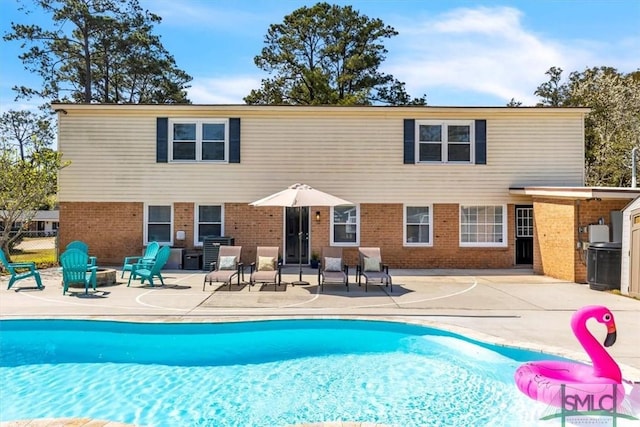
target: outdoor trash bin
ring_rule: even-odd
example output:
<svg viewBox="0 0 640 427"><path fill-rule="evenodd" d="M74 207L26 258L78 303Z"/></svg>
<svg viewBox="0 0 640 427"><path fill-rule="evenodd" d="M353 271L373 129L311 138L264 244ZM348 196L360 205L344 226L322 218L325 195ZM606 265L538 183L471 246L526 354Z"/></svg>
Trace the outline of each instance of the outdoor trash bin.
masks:
<svg viewBox="0 0 640 427"><path fill-rule="evenodd" d="M587 279L591 289L603 291L605 290L620 289L621 267L621 243L610 242L604 243L591 243L588 249L587 270Z"/></svg>

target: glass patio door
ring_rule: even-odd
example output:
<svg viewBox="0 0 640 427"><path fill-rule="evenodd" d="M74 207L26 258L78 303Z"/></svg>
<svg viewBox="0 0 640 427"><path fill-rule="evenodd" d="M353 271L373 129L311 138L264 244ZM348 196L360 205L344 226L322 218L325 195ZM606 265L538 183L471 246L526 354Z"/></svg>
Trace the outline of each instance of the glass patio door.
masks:
<svg viewBox="0 0 640 427"><path fill-rule="evenodd" d="M308 250L309 246L309 207L287 207L285 215L285 264L297 264L300 262L303 264L309 264L309 258ZM301 230L301 237L299 234Z"/></svg>
<svg viewBox="0 0 640 427"><path fill-rule="evenodd" d="M516 225L516 236L515 253L516 257L515 261L516 265L523 264L533 264L533 207L528 205L520 205L516 207Z"/></svg>

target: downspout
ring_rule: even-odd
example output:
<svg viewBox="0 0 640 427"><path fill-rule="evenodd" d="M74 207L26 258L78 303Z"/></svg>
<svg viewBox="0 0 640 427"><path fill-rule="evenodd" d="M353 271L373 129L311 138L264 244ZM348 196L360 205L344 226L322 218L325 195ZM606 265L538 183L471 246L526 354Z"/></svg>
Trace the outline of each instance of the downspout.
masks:
<svg viewBox="0 0 640 427"><path fill-rule="evenodd" d="M637 180L636 173L637 168L636 165L636 157L637 147L633 147L631 155L632 159L631 165L632 169L632 174L631 187L635 189Z"/></svg>
<svg viewBox="0 0 640 427"><path fill-rule="evenodd" d="M580 224L580 200L577 198L576 203L577 228L578 241L576 245L576 249L577 249L580 260L585 267L587 263L587 251L585 248L585 244L582 240L582 227Z"/></svg>

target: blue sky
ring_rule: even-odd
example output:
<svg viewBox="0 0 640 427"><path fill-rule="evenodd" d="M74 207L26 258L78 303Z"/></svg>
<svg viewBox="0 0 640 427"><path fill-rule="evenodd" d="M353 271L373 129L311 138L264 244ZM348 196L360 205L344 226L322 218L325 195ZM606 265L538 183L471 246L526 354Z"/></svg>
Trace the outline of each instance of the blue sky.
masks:
<svg viewBox="0 0 640 427"><path fill-rule="evenodd" d="M544 73L552 66L560 66L567 73L595 66L613 66L623 73L640 69L640 0L553 0L503 1L353 0L349 2L337 1L328 3L352 6L362 14L379 19L398 30L399 35L383 41L389 52L381 70L405 82L411 96L427 95L428 105L455 106L503 106L512 98L532 106L538 101L532 92L548 78ZM253 58L260 52L269 25L282 22L284 16L303 6L311 6L317 2L288 0L140 0L143 7L163 17L163 22L154 28L164 45L174 56L178 66L194 77L188 93L190 99L196 104L243 103L242 99L267 75L254 65ZM14 102L13 85L37 86L39 80L28 74L17 57L21 52L19 43L0 40L0 110L30 108L39 102ZM0 30L3 35L10 30L10 22L33 23L48 27L47 18L38 13L27 16L18 11L18 0L0 0Z"/></svg>

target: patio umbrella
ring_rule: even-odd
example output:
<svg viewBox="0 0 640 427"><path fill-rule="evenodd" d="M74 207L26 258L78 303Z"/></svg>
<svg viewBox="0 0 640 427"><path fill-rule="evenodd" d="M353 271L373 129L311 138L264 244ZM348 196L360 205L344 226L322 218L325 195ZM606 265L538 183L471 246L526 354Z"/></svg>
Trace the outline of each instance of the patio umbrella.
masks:
<svg viewBox="0 0 640 427"><path fill-rule="evenodd" d="M353 203L313 188L305 184L297 183L286 189L251 203L252 206L268 206L297 207L299 210L299 230L298 234L299 248L302 249L302 220L301 207L352 205ZM307 283L302 281L302 266L301 257L299 254L299 283Z"/></svg>

